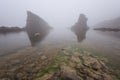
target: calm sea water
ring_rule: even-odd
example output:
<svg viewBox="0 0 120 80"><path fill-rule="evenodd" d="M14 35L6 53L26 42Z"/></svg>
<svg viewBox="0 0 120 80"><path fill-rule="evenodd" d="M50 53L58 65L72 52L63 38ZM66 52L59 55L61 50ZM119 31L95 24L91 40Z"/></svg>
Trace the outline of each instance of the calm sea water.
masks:
<svg viewBox="0 0 120 80"><path fill-rule="evenodd" d="M119 64L120 58L120 32L103 32L99 31L91 30L86 31L83 35L83 32L82 35L78 35L73 32L69 29L54 29L52 30L51 30L49 34L43 37L40 38L44 38L36 41L30 39L27 33L27 32L12 33L6 34L0 34L0 55L3 55L11 53L16 51L22 49L29 47L39 47L50 46L63 45L68 46L73 44L78 45L84 46L86 48L90 49L95 50L106 57L110 58L115 61L115 62Z"/></svg>

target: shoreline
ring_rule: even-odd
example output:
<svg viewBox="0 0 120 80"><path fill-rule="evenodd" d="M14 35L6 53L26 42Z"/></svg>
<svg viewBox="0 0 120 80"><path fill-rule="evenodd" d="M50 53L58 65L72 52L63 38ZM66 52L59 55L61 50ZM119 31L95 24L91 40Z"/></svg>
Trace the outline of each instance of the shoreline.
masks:
<svg viewBox="0 0 120 80"><path fill-rule="evenodd" d="M98 68L97 72L99 73L101 71L105 73L110 78L109 80L118 80L115 78L116 79L112 79L111 75L115 77L115 75L107 73L111 71L107 70L107 72L102 71L100 67L103 64L104 64L104 68L103 69L107 67L108 70L109 69L108 66L106 66L104 62L97 57L91 54L91 52L88 52L84 50L80 50L79 48L72 48L68 47L66 48L54 48L40 49L42 50L35 48L30 48L23 50L21 50L13 54L0 58L0 79L9 78L9 80L20 79L27 80L25 79L36 80L48 80L44 78L49 78L50 80L54 80L55 77L59 78L61 77L53 76L56 72L59 75L65 75L64 78L70 78L70 77L66 75L71 75L71 72L68 71L71 71L71 68L73 69L72 71L75 72L73 75L76 75L72 77L76 78L81 77L77 74L76 74L76 70L75 66L78 62L82 66L78 66L79 69L85 69L94 71L94 69L91 69L89 65L94 63L94 62L98 64L93 67L97 68ZM67 70L68 72L69 73L65 73L63 69ZM91 74L88 78L88 79L92 78L90 76L96 77L92 75ZM99 65L99 61L103 63ZM82 59L80 58L79 57L80 56L84 58ZM85 63L81 62L83 60L85 61ZM86 72L83 70L82 73ZM62 71L64 72L62 73L60 73ZM82 72L78 73L81 74L81 73ZM94 73L92 74L96 75ZM48 77L49 75L51 77ZM89 72L85 73L86 74ZM107 79L103 79L106 80L107 80ZM71 55L71 59L70 57ZM94 66L90 66L92 67ZM96 76L98 76L97 74ZM46 75L47 77L45 77ZM105 76L103 77L105 78ZM83 78L82 76L81 78ZM77 80L79 80L78 78ZM62 60L64 61L61 61Z"/></svg>
<svg viewBox="0 0 120 80"><path fill-rule="evenodd" d="M25 28L13 27L0 26L0 34L4 34L8 33L17 32L25 31Z"/></svg>

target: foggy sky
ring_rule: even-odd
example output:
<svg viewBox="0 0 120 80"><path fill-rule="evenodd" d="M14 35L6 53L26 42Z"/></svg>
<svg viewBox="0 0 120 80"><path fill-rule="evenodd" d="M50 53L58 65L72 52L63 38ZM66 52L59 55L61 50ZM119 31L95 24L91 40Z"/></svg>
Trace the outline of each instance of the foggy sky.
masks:
<svg viewBox="0 0 120 80"><path fill-rule="evenodd" d="M120 0L0 0L0 25L11 26L17 26L24 27L26 24L26 11L28 10L38 15L44 19L46 21L53 27L69 27L73 25L78 19L80 13L84 13L88 18L88 25L91 26L95 25L95 24L105 20L108 20L113 18L120 17Z"/></svg>

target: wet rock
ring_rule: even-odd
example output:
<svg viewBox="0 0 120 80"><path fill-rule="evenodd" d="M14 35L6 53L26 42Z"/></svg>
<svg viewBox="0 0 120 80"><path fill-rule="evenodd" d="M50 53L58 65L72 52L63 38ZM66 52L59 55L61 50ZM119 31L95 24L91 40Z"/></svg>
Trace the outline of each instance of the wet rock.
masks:
<svg viewBox="0 0 120 80"><path fill-rule="evenodd" d="M36 66L35 63L33 63L29 65L29 67L34 68Z"/></svg>
<svg viewBox="0 0 120 80"><path fill-rule="evenodd" d="M109 68L105 65L106 64L101 61L98 62L101 64L101 69L105 72L109 72Z"/></svg>
<svg viewBox="0 0 120 80"><path fill-rule="evenodd" d="M80 61L79 57L72 56L71 59L72 62L79 63Z"/></svg>
<svg viewBox="0 0 120 80"><path fill-rule="evenodd" d="M66 56L70 55L67 51L63 51L63 52Z"/></svg>
<svg viewBox="0 0 120 80"><path fill-rule="evenodd" d="M41 78L35 79L36 80L53 80L51 78L53 77L54 73L50 73L45 75Z"/></svg>
<svg viewBox="0 0 120 80"><path fill-rule="evenodd" d="M39 55L40 55L43 53L41 52L36 53Z"/></svg>
<svg viewBox="0 0 120 80"><path fill-rule="evenodd" d="M74 62L70 62L69 65L71 67L76 67L76 64Z"/></svg>
<svg viewBox="0 0 120 80"><path fill-rule="evenodd" d="M12 80L8 78L3 78L1 79L0 80Z"/></svg>
<svg viewBox="0 0 120 80"><path fill-rule="evenodd" d="M102 80L102 77L100 72L96 72L95 74L95 72L91 70L87 70L87 75L92 78L98 80Z"/></svg>
<svg viewBox="0 0 120 80"><path fill-rule="evenodd" d="M89 56L84 56L83 59L83 64L88 67L91 67L91 65L94 69L95 67L100 68L101 66L97 59L94 58Z"/></svg>
<svg viewBox="0 0 120 80"><path fill-rule="evenodd" d="M64 51L67 49L63 48L60 50Z"/></svg>
<svg viewBox="0 0 120 80"><path fill-rule="evenodd" d="M105 73L102 74L103 80L113 80L112 76Z"/></svg>
<svg viewBox="0 0 120 80"><path fill-rule="evenodd" d="M61 79L66 80L68 79L69 80L78 80L78 78L76 74L75 70L74 70L71 68L67 66L61 66L61 73L63 78Z"/></svg>
<svg viewBox="0 0 120 80"><path fill-rule="evenodd" d="M27 58L24 63L20 62L19 64L15 65L10 65L9 69L8 67L7 69L2 67L4 70L0 70L0 80L6 80L7 77L8 79L13 80L117 80L115 76L110 72L108 67L106 66L104 62L103 62L99 59L93 56L87 52L86 51L82 53L82 51L78 52L77 51L75 52L71 50L70 51L68 50L64 49L66 50L58 50L62 52L60 52L54 57L50 59L49 60L49 56L47 54L43 54L40 56L38 56L37 52L35 55L37 56L30 55L29 58L27 54ZM42 75L43 76L37 77L35 76L38 74L40 73L38 72L43 72ZM19 61L15 61L16 64ZM12 61L10 62L13 62L13 58ZM69 53L70 52L70 55Z"/></svg>
<svg viewBox="0 0 120 80"><path fill-rule="evenodd" d="M13 67L10 71L14 72L15 71L21 68L19 67Z"/></svg>
<svg viewBox="0 0 120 80"><path fill-rule="evenodd" d="M84 54L90 56L91 54L87 51L83 51Z"/></svg>
<svg viewBox="0 0 120 80"><path fill-rule="evenodd" d="M98 70L102 67L96 62L92 64L92 68L95 70Z"/></svg>
<svg viewBox="0 0 120 80"><path fill-rule="evenodd" d="M18 79L22 79L24 76L24 74L23 73L19 73L16 75Z"/></svg>
<svg viewBox="0 0 120 80"><path fill-rule="evenodd" d="M47 59L47 58L44 54L42 57L41 55L41 60L43 60Z"/></svg>
<svg viewBox="0 0 120 80"><path fill-rule="evenodd" d="M20 62L20 60L15 60L11 62L14 64L19 64Z"/></svg>

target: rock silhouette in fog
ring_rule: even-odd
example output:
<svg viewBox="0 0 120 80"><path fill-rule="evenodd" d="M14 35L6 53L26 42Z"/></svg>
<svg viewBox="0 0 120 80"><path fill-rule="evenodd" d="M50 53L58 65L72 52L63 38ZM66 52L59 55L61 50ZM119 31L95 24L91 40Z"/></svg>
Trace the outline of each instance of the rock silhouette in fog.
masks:
<svg viewBox="0 0 120 80"><path fill-rule="evenodd" d="M14 27L2 26L0 26L0 34L5 34L13 32L18 32L25 31L25 28L20 28L16 26Z"/></svg>
<svg viewBox="0 0 120 80"><path fill-rule="evenodd" d="M72 26L71 30L76 34L78 41L79 42L83 41L86 37L86 33L89 28L88 28L87 24L87 20L88 20L84 14L80 14L80 16L76 24Z"/></svg>
<svg viewBox="0 0 120 80"><path fill-rule="evenodd" d="M26 29L27 32L32 45L33 46L38 42L40 42L48 33L51 28L48 24L47 22L46 22L41 18L35 14L29 11L27 13Z"/></svg>
<svg viewBox="0 0 120 80"><path fill-rule="evenodd" d="M120 17L112 19L111 20L107 20L97 24L97 25L94 26L94 30L107 31L112 31L116 32L120 31Z"/></svg>

